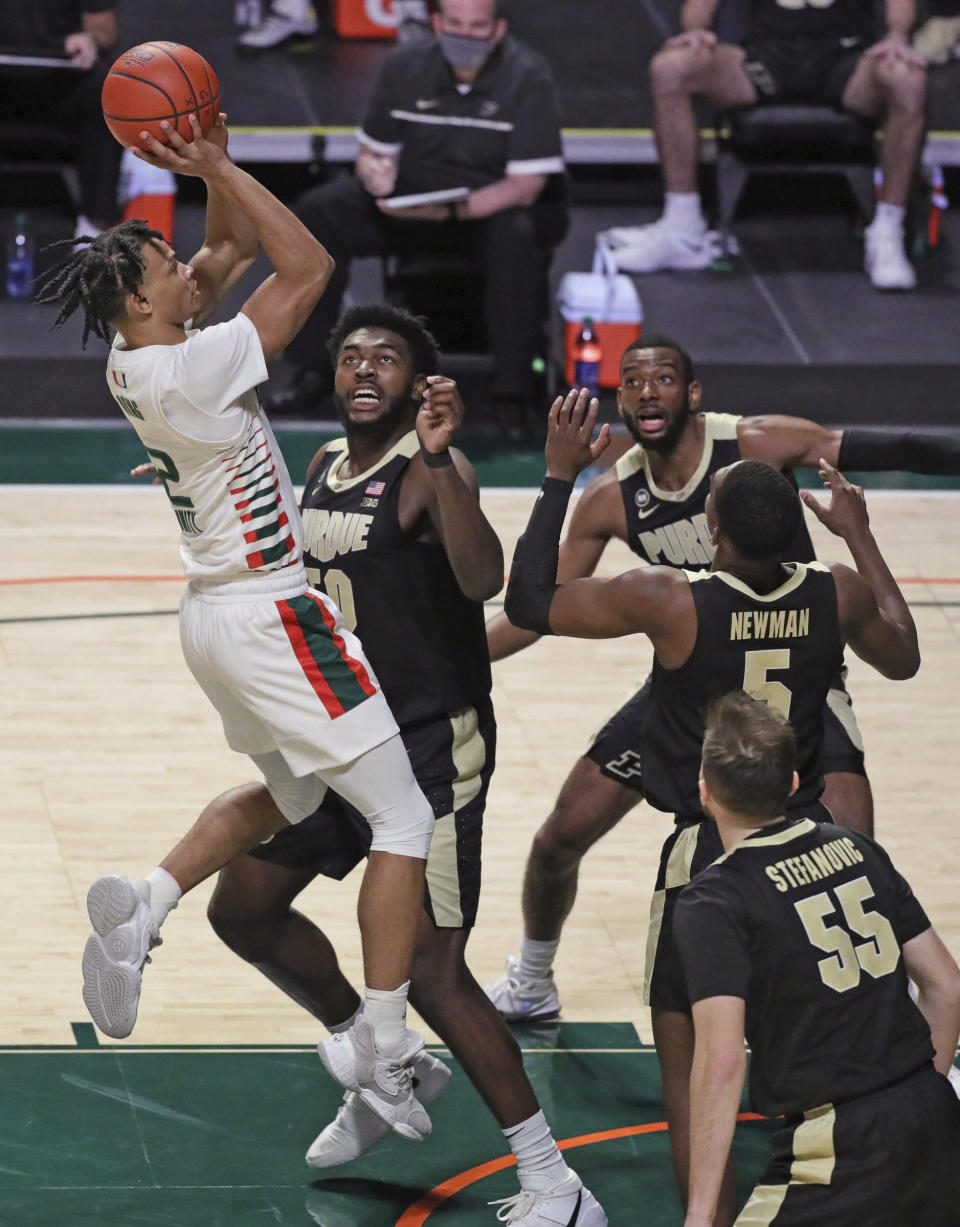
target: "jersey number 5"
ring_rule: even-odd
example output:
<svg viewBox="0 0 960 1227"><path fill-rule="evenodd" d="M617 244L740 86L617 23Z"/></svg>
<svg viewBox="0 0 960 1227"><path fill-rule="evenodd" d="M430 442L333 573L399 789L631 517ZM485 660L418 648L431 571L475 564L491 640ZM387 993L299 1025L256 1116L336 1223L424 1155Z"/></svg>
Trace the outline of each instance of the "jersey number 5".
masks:
<svg viewBox="0 0 960 1227"><path fill-rule="evenodd" d="M778 681L768 679L768 672L790 669L790 649L785 649L750 650L745 653L744 676L742 689L754 699L763 700L786 719L790 719L791 693L787 686Z"/></svg>
<svg viewBox="0 0 960 1227"><path fill-rule="evenodd" d="M832 956L819 961L818 967L823 984L837 992L844 992L859 985L862 970L877 980L897 968L900 957L900 947L889 921L880 912L864 910L863 903L874 895L867 877L861 877L797 902L795 906L811 944ZM824 918L836 914L840 910L844 924L827 925ZM855 945L851 933L866 939L864 943Z"/></svg>

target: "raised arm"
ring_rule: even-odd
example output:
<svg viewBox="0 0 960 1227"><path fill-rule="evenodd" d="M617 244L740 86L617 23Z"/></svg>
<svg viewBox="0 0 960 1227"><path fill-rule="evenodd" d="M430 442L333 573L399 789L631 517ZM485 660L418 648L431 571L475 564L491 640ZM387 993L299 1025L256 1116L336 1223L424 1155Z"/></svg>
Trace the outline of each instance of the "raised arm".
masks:
<svg viewBox="0 0 960 1227"><path fill-rule="evenodd" d="M592 575L613 532L612 525L616 516L622 516L622 502L614 474L604 474L593 481L581 495L571 516L565 539L560 545L556 578L560 584ZM510 622L505 613L499 613L487 623L487 635L491 661L501 660L537 641L539 637L536 633L516 627Z"/></svg>
<svg viewBox="0 0 960 1227"><path fill-rule="evenodd" d="M554 402L549 415L546 446L547 474L525 531L517 544L505 600L505 612L513 624L535 631L587 638L608 638L639 632L650 634L659 657L667 667L678 667L688 656L696 637L696 613L686 577L672 568L654 567L633 570L612 580L580 579L558 585L556 581L560 532L576 474L597 459L610 441L606 425L595 442L592 437L598 409L596 398L588 402L587 390L574 390Z"/></svg>
<svg viewBox="0 0 960 1227"><path fill-rule="evenodd" d="M201 304L194 319L195 326L206 322L243 274L250 268L258 253L258 240L254 226L244 214L230 207L228 198L217 181L207 182L207 201L204 243L190 262L201 294ZM227 152L228 137L226 124L227 116L221 113L207 139Z"/></svg>
<svg viewBox="0 0 960 1227"><path fill-rule="evenodd" d="M430 376L416 424L421 447L421 462L416 473L425 498L426 510L445 549L453 572L464 595L481 602L497 594L503 586L504 559L499 539L480 507L478 482L474 471L465 455L449 448L455 431L462 420L464 410L455 382L443 376Z"/></svg>
<svg viewBox="0 0 960 1227"><path fill-rule="evenodd" d="M869 526L869 519L862 489L851 485L827 460L821 460L820 474L831 493L830 505L824 507L810 491L800 493L803 501L829 530L845 540L857 568L856 572L841 564L831 565L837 588L840 627L844 638L857 655L886 677L897 680L914 676L920 664L916 627L908 606L882 555Z"/></svg>
<svg viewBox="0 0 960 1227"><path fill-rule="evenodd" d="M266 359L277 356L297 334L325 288L334 269L333 259L293 213L260 183L233 163L219 143L203 138L196 116L189 116L194 138L189 144L165 124L169 144L164 145L143 133L145 149L133 149L135 157L184 175L202 178L224 210L239 212L252 229L275 270L241 307L257 329Z"/></svg>
<svg viewBox="0 0 960 1227"><path fill-rule="evenodd" d="M780 415L759 415L742 417L737 427L740 453L743 458L760 460L780 468L799 467L818 467L821 457L840 470L879 471L905 471L930 474L954 475L960 473L960 430L949 428L918 429L907 427L848 427L842 430L827 427L806 419Z"/></svg>

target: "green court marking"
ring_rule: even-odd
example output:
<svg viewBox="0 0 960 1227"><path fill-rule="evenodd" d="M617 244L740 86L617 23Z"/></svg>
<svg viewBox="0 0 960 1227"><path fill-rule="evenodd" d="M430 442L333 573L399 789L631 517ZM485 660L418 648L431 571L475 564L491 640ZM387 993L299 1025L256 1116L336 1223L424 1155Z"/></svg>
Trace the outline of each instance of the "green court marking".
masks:
<svg viewBox="0 0 960 1227"><path fill-rule="evenodd" d="M392 1227L430 1188L507 1152L502 1133L455 1062L451 1088L430 1108L435 1130L427 1142L415 1145L390 1135L365 1157L342 1167L317 1172L302 1161L306 1147L337 1110L342 1091L323 1073L314 1051L289 1047L233 1049L193 1048L4 1049L0 1072L5 1124L0 1132L0 1222L35 1227L187 1227ZM556 1137L561 1140L664 1121L657 1060L629 1024L556 1024L515 1029L525 1049L525 1066ZM665 1132L659 1131L584 1144L566 1157L604 1204L613 1225L644 1223L644 1227L674 1227L680 1218ZM428 1227L495 1227L495 1212L486 1203L516 1192L515 1174L506 1170L493 1173L460 1192L428 1218ZM735 1143L745 1194L766 1160L769 1122L741 1125Z"/></svg>
<svg viewBox="0 0 960 1227"><path fill-rule="evenodd" d="M99 1042L94 1025L88 1022L75 1022L70 1025L78 1049L99 1049Z"/></svg>

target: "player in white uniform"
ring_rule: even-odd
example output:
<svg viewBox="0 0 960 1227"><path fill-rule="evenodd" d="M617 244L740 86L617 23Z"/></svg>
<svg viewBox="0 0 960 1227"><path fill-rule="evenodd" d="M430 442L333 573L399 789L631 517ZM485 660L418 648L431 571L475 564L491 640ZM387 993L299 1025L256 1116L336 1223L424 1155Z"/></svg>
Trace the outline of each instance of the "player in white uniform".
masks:
<svg viewBox="0 0 960 1227"><path fill-rule="evenodd" d="M157 467L181 530L181 552L188 581L179 617L186 662L222 717L229 746L252 757L264 781L237 789L205 811L188 834L144 881L112 875L94 881L86 900L94 930L84 951L84 999L98 1027L115 1038L130 1034L136 1019L143 965L179 895L257 843L316 810L328 785L366 815L375 835L358 905L366 985L364 1009L353 1029L326 1041L320 1052L327 1069L405 1137L420 1138L430 1131L430 1120L413 1095L410 1065L423 1040L405 1028L407 977L423 898L424 866L434 823L432 811L415 780L398 729L360 645L329 598L308 588L301 556L301 524L292 485L255 389L267 376L265 360L283 351L322 294L334 266L327 252L276 198L228 159L223 118L206 140L193 120L194 141L147 142L144 161L205 180L208 195L205 245L189 265L181 263L161 235L141 222L124 222L69 256L45 281L39 300L62 305L57 324L82 308L86 327L107 341L117 331L107 366L108 386ZM275 269L231 321L200 331L186 325L204 321L254 258L259 242Z"/></svg>

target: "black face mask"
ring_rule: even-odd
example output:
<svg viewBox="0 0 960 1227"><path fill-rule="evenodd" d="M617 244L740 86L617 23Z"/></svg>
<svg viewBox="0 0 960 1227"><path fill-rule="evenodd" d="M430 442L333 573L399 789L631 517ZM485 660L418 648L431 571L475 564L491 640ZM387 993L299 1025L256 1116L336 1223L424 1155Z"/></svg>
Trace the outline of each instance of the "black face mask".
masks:
<svg viewBox="0 0 960 1227"><path fill-rule="evenodd" d="M467 71L477 70L483 65L495 47L497 40L493 37L484 38L439 32L436 36L444 57L452 68Z"/></svg>

